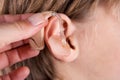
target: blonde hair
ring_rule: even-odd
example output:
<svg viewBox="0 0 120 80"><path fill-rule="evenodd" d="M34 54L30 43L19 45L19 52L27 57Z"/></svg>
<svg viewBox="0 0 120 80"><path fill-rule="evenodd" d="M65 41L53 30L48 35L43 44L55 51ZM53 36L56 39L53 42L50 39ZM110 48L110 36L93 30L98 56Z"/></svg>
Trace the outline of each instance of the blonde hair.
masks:
<svg viewBox="0 0 120 80"><path fill-rule="evenodd" d="M53 11L66 14L68 16L72 19L76 20L80 20L84 19L87 14L89 14L90 9L97 4L98 5L104 5L102 4L112 5L114 1L115 2L118 0L0 0L0 14L15 14L32 13L36 13L44 11ZM20 66L26 65L27 66L30 68L31 72L30 74L26 80L52 80L58 77L56 71L56 70L54 66L54 62L52 60L53 57L49 54L49 51L47 47L45 47L45 49L41 51L39 55L38 56L24 61L14 65L12 68L14 69Z"/></svg>

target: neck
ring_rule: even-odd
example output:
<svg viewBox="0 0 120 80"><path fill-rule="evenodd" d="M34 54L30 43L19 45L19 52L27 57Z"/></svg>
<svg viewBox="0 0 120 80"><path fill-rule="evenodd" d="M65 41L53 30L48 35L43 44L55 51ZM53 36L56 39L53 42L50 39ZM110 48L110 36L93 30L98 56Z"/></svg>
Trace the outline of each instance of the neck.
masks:
<svg viewBox="0 0 120 80"><path fill-rule="evenodd" d="M60 80L85 80L83 75L82 74L81 68L82 69L80 66L82 64L78 62L79 59L75 60L74 62L68 63L57 61L55 61L55 65L57 72L58 77L63 78ZM56 78L55 80L57 80Z"/></svg>

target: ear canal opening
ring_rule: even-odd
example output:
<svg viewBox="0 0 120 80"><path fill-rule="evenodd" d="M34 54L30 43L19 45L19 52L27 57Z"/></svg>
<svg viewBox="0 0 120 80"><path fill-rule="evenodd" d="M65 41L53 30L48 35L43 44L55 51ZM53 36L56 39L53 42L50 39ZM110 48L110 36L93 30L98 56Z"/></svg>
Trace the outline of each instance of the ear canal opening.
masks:
<svg viewBox="0 0 120 80"><path fill-rule="evenodd" d="M71 44L71 41L68 37L66 40L69 45L72 49L75 49L75 46Z"/></svg>

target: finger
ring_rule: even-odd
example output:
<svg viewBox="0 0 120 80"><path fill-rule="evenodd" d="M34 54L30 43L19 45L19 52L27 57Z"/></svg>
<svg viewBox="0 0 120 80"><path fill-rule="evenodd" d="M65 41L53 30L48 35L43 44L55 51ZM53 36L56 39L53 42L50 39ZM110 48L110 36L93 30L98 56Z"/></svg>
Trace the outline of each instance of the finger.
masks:
<svg viewBox="0 0 120 80"><path fill-rule="evenodd" d="M21 20L24 20L33 15L34 14L28 13L27 14L23 14L11 15L1 15L0 18L0 23L13 22Z"/></svg>
<svg viewBox="0 0 120 80"><path fill-rule="evenodd" d="M46 25L47 25L46 15L44 15L39 13L37 14L36 14L32 16L27 19L22 21L18 21L10 23L0 24L0 35L1 33L0 39L0 43L1 47L2 47L11 43L25 39L26 39L32 36L39 31L40 31L41 27L42 27Z"/></svg>
<svg viewBox="0 0 120 80"><path fill-rule="evenodd" d="M9 45L5 46L0 49L0 53L10 50L14 48L16 48L25 44L25 43L22 42L24 41L19 41L14 43L13 43Z"/></svg>
<svg viewBox="0 0 120 80"><path fill-rule="evenodd" d="M11 44L11 45L12 48L10 49L15 48L16 48L20 46L24 45L23 39L22 41L18 41Z"/></svg>
<svg viewBox="0 0 120 80"><path fill-rule="evenodd" d="M20 61L22 61L29 58L33 57L39 54L39 51L35 50L34 50L28 45L27 45L20 47L20 48L9 51L8 51L5 53L0 54L0 66L1 64L0 69L2 69L6 67L11 65Z"/></svg>
<svg viewBox="0 0 120 80"><path fill-rule="evenodd" d="M3 47L0 49L0 53L13 49L19 47L23 45L28 44L28 39L25 39L27 40L18 41L11 44Z"/></svg>
<svg viewBox="0 0 120 80"><path fill-rule="evenodd" d="M22 68L17 68L19 69L15 70L9 74L7 75L3 75L5 76L0 77L0 80L23 80L28 76L30 72L28 68L26 67L20 67Z"/></svg>
<svg viewBox="0 0 120 80"><path fill-rule="evenodd" d="M23 22L10 23L6 24L1 24L0 27L0 32L1 36L0 37L0 46L1 44L0 48L10 44L14 42L20 41L21 40L26 39L32 36L39 31L40 31L41 28L47 24L45 23L41 24L37 27L33 26L28 22L27 21L23 21Z"/></svg>

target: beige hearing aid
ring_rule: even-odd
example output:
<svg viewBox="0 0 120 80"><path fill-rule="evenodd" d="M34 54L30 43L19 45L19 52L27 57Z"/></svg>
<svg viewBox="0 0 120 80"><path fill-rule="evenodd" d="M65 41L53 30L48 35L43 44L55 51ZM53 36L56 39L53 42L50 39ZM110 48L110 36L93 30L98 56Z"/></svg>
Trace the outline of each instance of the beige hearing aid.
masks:
<svg viewBox="0 0 120 80"><path fill-rule="evenodd" d="M32 48L37 50L41 50L44 49L45 44L44 41L44 26L39 32L29 39L29 42ZM60 17L58 16L56 12L50 11L49 12L45 12L41 13L43 16L47 16L45 18L47 19L53 16L55 16L60 19ZM60 21L61 21L62 20L60 20Z"/></svg>
<svg viewBox="0 0 120 80"><path fill-rule="evenodd" d="M39 32L29 39L29 42L32 48L38 50L40 50L44 49L44 28L42 28Z"/></svg>

